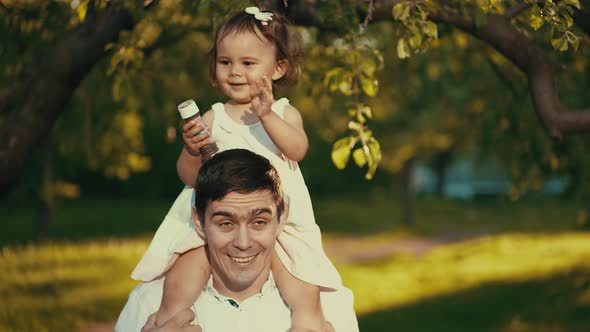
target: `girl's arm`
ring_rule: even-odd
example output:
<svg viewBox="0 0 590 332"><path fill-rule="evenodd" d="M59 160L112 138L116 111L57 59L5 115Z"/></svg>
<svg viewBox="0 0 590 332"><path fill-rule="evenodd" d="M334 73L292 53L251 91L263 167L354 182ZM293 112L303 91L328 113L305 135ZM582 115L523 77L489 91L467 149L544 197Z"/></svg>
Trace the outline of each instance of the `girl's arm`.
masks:
<svg viewBox="0 0 590 332"><path fill-rule="evenodd" d="M177 161L177 172L182 182L190 187L194 187L195 181L201 165L201 158L199 150L202 146L206 145L212 142L210 139L210 132L197 135L195 135L204 128L192 122L188 122L183 125L183 132L182 137L185 144ZM213 113L209 111L202 116L203 121L211 131L213 121Z"/></svg>
<svg viewBox="0 0 590 332"><path fill-rule="evenodd" d="M277 114L272 111L263 115L259 118L265 130L273 142L288 159L298 161L302 160L306 155L308 148L308 140L303 125L302 117L297 109L290 105L286 105L284 115L284 119L280 118Z"/></svg>
<svg viewBox="0 0 590 332"><path fill-rule="evenodd" d="M164 289L160 307L157 313L156 325L161 325L167 321L183 309L191 307L197 299L210 277L211 271L205 248L202 246L180 255L166 274L164 285Z"/></svg>

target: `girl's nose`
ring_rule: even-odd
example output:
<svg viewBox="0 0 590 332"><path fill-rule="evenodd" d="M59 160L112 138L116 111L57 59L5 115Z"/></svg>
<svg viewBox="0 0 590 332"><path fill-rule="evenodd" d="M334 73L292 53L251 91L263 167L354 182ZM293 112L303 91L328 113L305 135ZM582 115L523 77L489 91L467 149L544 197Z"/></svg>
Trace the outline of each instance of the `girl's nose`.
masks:
<svg viewBox="0 0 590 332"><path fill-rule="evenodd" d="M241 74L238 69L234 66L232 66L230 70L229 75L231 77L240 77L241 75Z"/></svg>

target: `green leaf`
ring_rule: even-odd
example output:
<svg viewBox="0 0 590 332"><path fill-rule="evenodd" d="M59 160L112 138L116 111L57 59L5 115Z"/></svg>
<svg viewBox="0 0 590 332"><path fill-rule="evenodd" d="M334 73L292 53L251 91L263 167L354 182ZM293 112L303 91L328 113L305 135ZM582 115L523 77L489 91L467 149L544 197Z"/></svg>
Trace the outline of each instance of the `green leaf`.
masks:
<svg viewBox="0 0 590 332"><path fill-rule="evenodd" d="M88 8L88 1L82 1L80 3L76 9L76 12L80 21L84 21Z"/></svg>
<svg viewBox="0 0 590 332"><path fill-rule="evenodd" d="M362 148L357 148L357 149L352 152L353 159L358 167L363 167L367 162L364 152Z"/></svg>
<svg viewBox="0 0 590 332"><path fill-rule="evenodd" d="M561 37L554 39L551 40L551 43L554 49L561 51L565 51L568 49L568 45L567 40L563 34Z"/></svg>
<svg viewBox="0 0 590 332"><path fill-rule="evenodd" d="M343 95L348 96L352 95L352 83L351 81L347 79L344 79L338 83L338 88Z"/></svg>
<svg viewBox="0 0 590 332"><path fill-rule="evenodd" d="M377 96L376 95L378 91L378 81L370 77L363 74L360 75L360 81L363 92L368 96L371 97Z"/></svg>
<svg viewBox="0 0 590 332"><path fill-rule="evenodd" d="M569 44L571 44L575 51L576 50L577 50L580 41L580 37L570 31L566 31L566 32L564 35L564 36Z"/></svg>
<svg viewBox="0 0 590 332"><path fill-rule="evenodd" d="M359 131L362 127L362 125L354 121L350 121L349 120L348 127L350 130Z"/></svg>
<svg viewBox="0 0 590 332"><path fill-rule="evenodd" d="M536 30L537 30L543 25L544 21L541 15L541 13L539 8L536 4L532 7L531 11L531 15L529 18L529 23L532 28Z"/></svg>
<svg viewBox="0 0 590 332"><path fill-rule="evenodd" d="M353 137L344 137L335 142L332 149L331 156L332 161L337 168L341 170L345 168L350 156L350 146L353 141Z"/></svg>
<svg viewBox="0 0 590 332"><path fill-rule="evenodd" d="M376 69L376 63L369 57L365 57L361 62L360 67L362 72L367 75L372 77L375 73Z"/></svg>
<svg viewBox="0 0 590 332"><path fill-rule="evenodd" d="M366 120L362 113L361 114L360 112L356 114L356 118L359 123L361 124L365 124L366 122Z"/></svg>
<svg viewBox="0 0 590 332"><path fill-rule="evenodd" d="M364 106L362 107L361 107L360 111L366 118L371 119L373 118L372 111L370 107L368 106Z"/></svg>
<svg viewBox="0 0 590 332"><path fill-rule="evenodd" d="M399 20L405 20L410 15L410 11L411 7L409 2L400 2L395 4L392 10L394 19Z"/></svg>
<svg viewBox="0 0 590 332"><path fill-rule="evenodd" d="M370 158L368 162L369 168L365 176L366 180L371 180L373 177L382 159L382 156L379 142L375 138L371 137L367 142L367 144L369 151Z"/></svg>
<svg viewBox="0 0 590 332"><path fill-rule="evenodd" d="M434 22L429 21L425 21L422 29L424 33L425 34L429 37L435 39L437 39L438 35L438 31L437 26Z"/></svg>
<svg viewBox="0 0 590 332"><path fill-rule="evenodd" d="M477 4L480 9L484 12L488 12L489 9L491 5L490 2L490 0L477 0Z"/></svg>
<svg viewBox="0 0 590 332"><path fill-rule="evenodd" d="M568 4L577 8L577 9L581 9L580 3L579 0L564 0L558 4L561 6L563 5L561 4Z"/></svg>
<svg viewBox="0 0 590 332"><path fill-rule="evenodd" d="M409 38L409 43L411 47L415 49L420 47L422 43L422 35L420 34L414 34L413 36Z"/></svg>
<svg viewBox="0 0 590 332"><path fill-rule="evenodd" d="M406 43L405 39L401 38L398 40L397 47L397 54L400 59L409 58L410 56L410 54L407 43Z"/></svg>

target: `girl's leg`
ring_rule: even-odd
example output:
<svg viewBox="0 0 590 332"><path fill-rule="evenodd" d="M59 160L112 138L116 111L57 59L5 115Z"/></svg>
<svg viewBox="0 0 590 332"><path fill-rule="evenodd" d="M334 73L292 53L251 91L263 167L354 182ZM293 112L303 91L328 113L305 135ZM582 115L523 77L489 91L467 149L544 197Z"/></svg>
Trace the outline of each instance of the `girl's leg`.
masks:
<svg viewBox="0 0 590 332"><path fill-rule="evenodd" d="M313 285L296 278L288 271L280 260L275 251L272 258L271 267L276 284L283 298L291 310L291 329L288 331L305 331L309 330L321 332L329 330L323 314L320 299L320 291L319 286Z"/></svg>
<svg viewBox="0 0 590 332"><path fill-rule="evenodd" d="M180 255L166 274L162 299L159 310L157 314L156 324L159 325L163 324L181 310L191 307L199 296L203 288L209 279L211 271L204 245Z"/></svg>

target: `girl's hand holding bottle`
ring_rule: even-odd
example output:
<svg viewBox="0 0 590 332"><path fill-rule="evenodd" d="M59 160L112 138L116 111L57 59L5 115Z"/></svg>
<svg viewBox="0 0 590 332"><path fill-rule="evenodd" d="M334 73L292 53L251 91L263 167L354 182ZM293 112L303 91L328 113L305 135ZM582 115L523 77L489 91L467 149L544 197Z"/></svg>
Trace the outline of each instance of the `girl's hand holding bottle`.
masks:
<svg viewBox="0 0 590 332"><path fill-rule="evenodd" d="M200 156L200 149L205 146L212 143L213 141L209 139L210 135L205 125L201 122L194 120L189 121L182 126L182 132L183 130L182 138L185 144L185 148L191 155L196 156Z"/></svg>

